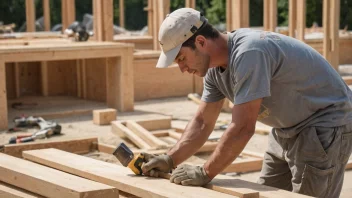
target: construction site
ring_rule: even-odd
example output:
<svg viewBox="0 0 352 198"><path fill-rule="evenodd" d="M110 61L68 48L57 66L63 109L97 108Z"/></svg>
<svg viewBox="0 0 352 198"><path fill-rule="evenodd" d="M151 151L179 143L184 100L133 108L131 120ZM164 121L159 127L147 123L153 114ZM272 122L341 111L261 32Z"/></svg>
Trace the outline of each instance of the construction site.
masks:
<svg viewBox="0 0 352 198"><path fill-rule="evenodd" d="M135 156L143 152L158 155L164 154L174 146L181 137L186 126L195 114L200 103L203 89L203 78L196 75L182 73L176 63L165 69L156 68L161 49L158 39L159 28L165 17L170 11L170 0L147 0L147 7L139 12L147 12L147 28L144 34L139 34L128 31L120 31L125 25L124 0L119 0L119 8L113 8L113 0L92 0L92 13L88 16L91 30L72 28L76 15L75 0L61 0L61 26L59 31L52 31L50 20L50 0L42 0L43 10L42 24L44 31L36 31L38 25L34 0L25 0L26 23L24 32L13 32L13 24L0 24L0 197L45 197L60 198L81 197L89 198L102 197L106 198L119 197L196 197L289 198L310 197L257 183L268 146L268 136L272 128L260 122L256 122L255 133L240 155L226 168L209 183L202 187L194 187L177 185L164 178L155 178L135 174L130 168L123 166L114 154L118 145L123 143L129 147ZM340 1L323 0L323 27L306 27L306 0L289 0L289 21L287 27L278 27L277 0L263 0L263 27L249 27L250 9L249 0L226 0L226 30L230 31L242 28L252 28L280 33L301 40L319 52L342 77L347 85L352 85L352 31L339 28ZM201 166L208 160L231 121L232 103L226 99L214 129L207 141L195 154L183 163ZM345 169L343 185L340 198L352 197L352 155ZM120 27L116 27L113 22L114 9L119 9ZM185 7L196 8L197 0L185 0Z"/></svg>

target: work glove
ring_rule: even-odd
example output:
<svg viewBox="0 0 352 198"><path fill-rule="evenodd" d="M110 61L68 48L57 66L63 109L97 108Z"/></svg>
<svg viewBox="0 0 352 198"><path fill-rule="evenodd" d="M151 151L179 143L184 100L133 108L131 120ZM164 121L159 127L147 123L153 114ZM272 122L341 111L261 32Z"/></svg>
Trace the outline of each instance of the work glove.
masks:
<svg viewBox="0 0 352 198"><path fill-rule="evenodd" d="M173 172L170 178L170 181L174 183L179 184L186 186L191 186L189 185L196 186L202 186L210 182L211 180L208 176L205 170L202 166L196 166L185 164L181 164L183 165L178 166Z"/></svg>
<svg viewBox="0 0 352 198"><path fill-rule="evenodd" d="M154 177L158 177L158 171L160 171L166 173L170 173L173 168L173 162L172 158L168 155L165 154L161 155L154 155L146 153L142 153L143 156L144 154L144 161L145 163L141 166L144 175L146 175Z"/></svg>

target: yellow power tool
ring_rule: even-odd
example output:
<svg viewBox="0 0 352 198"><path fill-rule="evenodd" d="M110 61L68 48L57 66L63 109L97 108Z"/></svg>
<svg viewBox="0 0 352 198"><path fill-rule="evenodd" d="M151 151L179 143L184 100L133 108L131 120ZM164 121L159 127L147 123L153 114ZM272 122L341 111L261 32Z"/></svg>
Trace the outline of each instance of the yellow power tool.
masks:
<svg viewBox="0 0 352 198"><path fill-rule="evenodd" d="M144 155L140 154L139 154L135 156L131 150L123 143L121 143L116 149L113 154L120 162L123 166L128 167L137 175L142 175L142 172L141 167L144 162Z"/></svg>

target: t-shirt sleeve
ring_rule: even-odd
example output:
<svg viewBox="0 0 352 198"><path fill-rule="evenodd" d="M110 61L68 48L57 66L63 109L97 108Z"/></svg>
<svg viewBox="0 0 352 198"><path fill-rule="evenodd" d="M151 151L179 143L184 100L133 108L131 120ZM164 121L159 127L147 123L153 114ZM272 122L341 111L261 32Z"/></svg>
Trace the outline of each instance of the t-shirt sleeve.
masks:
<svg viewBox="0 0 352 198"><path fill-rule="evenodd" d="M234 74L235 85L234 96L234 105L245 103L257 99L271 96L270 90L271 74L271 70L272 66L277 63L269 55L261 51L255 50L245 52L239 56L234 60L234 65L235 65L233 74Z"/></svg>
<svg viewBox="0 0 352 198"><path fill-rule="evenodd" d="M203 78L203 82L204 86L201 100L205 102L215 102L225 98L224 94L215 86L214 79L212 78L215 78L212 72L209 71L205 77Z"/></svg>

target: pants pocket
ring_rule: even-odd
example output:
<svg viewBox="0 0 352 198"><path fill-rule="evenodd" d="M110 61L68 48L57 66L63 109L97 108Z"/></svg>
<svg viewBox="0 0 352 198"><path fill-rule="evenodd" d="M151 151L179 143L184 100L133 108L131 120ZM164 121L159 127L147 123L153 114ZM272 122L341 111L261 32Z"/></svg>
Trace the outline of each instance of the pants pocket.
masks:
<svg viewBox="0 0 352 198"><path fill-rule="evenodd" d="M298 193L299 193L315 197L324 197L327 192L328 192L331 185L331 182L334 171L334 167L327 169L324 170L316 168L307 164L306 163L302 176L302 180L300 188Z"/></svg>
<svg viewBox="0 0 352 198"><path fill-rule="evenodd" d="M341 146L340 157L340 161L342 164L346 164L351 155L352 149L352 132L348 132L350 133L343 133L342 135Z"/></svg>

